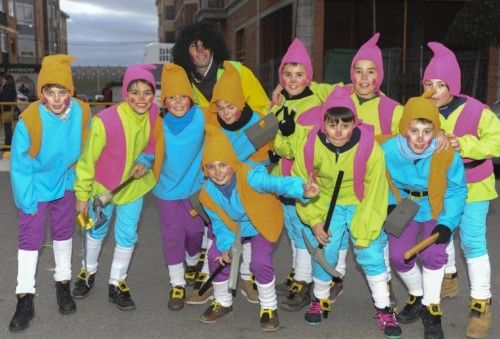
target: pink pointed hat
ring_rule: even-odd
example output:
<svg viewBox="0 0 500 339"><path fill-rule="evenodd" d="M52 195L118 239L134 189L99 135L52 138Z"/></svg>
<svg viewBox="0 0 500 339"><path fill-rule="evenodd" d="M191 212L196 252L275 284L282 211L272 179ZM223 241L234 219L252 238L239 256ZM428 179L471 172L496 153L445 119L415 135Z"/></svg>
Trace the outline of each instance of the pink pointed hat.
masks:
<svg viewBox="0 0 500 339"><path fill-rule="evenodd" d="M149 64L136 64L128 66L123 79L122 88L122 96L124 100L127 94L127 89L131 81L142 79L140 80L145 80L151 83L153 87L153 90L155 90L155 80L154 76L150 71L156 69L156 66Z"/></svg>
<svg viewBox="0 0 500 339"><path fill-rule="evenodd" d="M354 84L354 67L356 62L360 60L368 60L372 61L375 65L378 73L377 78L377 82L375 88L376 91L379 90L384 78L384 71L383 64L382 53L380 49L377 44L380 36L380 33L377 32L366 42L359 49L355 56L353 57L350 70L351 80Z"/></svg>
<svg viewBox="0 0 500 339"><path fill-rule="evenodd" d="M301 64L305 67L309 81L308 86L313 78L313 69L310 57L305 46L301 40L296 37L290 45L287 51L283 57L280 64L278 74L280 81L280 83L283 87L282 72L285 64L290 63L296 63Z"/></svg>
<svg viewBox="0 0 500 339"><path fill-rule="evenodd" d="M461 71L455 54L449 49L442 44L437 42L429 42L428 47L433 51L434 55L425 70L422 81L433 79L438 79L444 81L448 86L450 94L455 95L460 94L461 88Z"/></svg>

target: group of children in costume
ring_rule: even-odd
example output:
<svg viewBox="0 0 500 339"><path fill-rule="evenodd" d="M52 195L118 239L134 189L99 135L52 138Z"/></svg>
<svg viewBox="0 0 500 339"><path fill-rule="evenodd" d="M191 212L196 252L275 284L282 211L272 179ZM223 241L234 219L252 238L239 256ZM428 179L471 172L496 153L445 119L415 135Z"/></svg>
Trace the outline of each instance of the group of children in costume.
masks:
<svg viewBox="0 0 500 339"><path fill-rule="evenodd" d="M35 276L38 251L42 245L45 217L50 216L56 270L54 277L60 313L65 314L77 311L73 298L85 298L94 287L101 247L115 209L115 247L109 280L109 298L121 311L136 308L126 278L137 237L137 227L145 194L151 189L158 202L158 211L165 261L171 285L168 309L179 310L187 304L201 304L214 299L199 320L210 324L232 311L232 295L229 289L231 264L238 266L229 255L236 240L242 239L241 291L250 302L260 303L259 321L264 332L279 329L278 307L293 312L308 306L304 320L315 326L332 311L331 305L342 291L346 256L350 239L356 259L365 274L371 294L378 326L389 339L402 337L400 325L422 319L425 338L442 338L440 299L452 234L459 228L471 284L470 314L466 334L479 339L486 336L491 325L490 263L486 246L486 223L489 201L497 196L491 158L500 155L500 125L495 115L482 103L460 93L460 71L455 55L440 43L429 43L434 54L423 77L424 95L410 99L404 107L382 93L383 63L376 33L354 56L350 70L352 85L314 83L312 63L302 42L295 38L279 66L280 85L271 104L253 74L237 61L217 60L202 37L192 37L188 47L192 62L213 78L209 84L194 79L188 70L176 64L164 64L161 81L161 103L167 110L163 117L154 101L155 81L148 65L131 65L124 74L122 102L98 113L90 120L89 105L74 99L69 55L46 56L38 80L39 101L28 106L15 130L11 156L11 175L15 202L19 209L19 233L17 307L9 326L12 332L26 328L34 315ZM79 215L103 220L86 232L84 258L72 292L70 292L72 232L75 210ZM277 285L272 257L273 244L278 240L284 225L292 245L292 270L287 282ZM406 197L418 203L418 212L398 238L382 230L388 214ZM391 264L408 289L408 302L397 315L390 288ZM419 238L438 233L436 241L418 254L423 268L402 256ZM276 139L254 135L254 126L262 126L267 113L278 117ZM306 245L323 246L324 262L340 273L334 277L309 251ZM200 286L216 271L211 288L199 295ZM96 208L95 199L111 193L110 202ZM186 284L195 283L192 295L186 297ZM456 273L447 277L456 284Z"/></svg>

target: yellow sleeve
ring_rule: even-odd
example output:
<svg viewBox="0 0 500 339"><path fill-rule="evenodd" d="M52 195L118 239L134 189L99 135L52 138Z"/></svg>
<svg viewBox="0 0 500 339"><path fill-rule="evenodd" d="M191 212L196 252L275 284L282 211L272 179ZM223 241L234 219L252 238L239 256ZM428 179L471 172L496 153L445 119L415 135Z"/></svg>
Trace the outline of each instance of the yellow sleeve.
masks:
<svg viewBox="0 0 500 339"><path fill-rule="evenodd" d="M367 164L367 169L365 179L365 192L363 200L358 206L352 219L351 228L351 235L356 239L355 246L367 247L372 241L378 237L381 231L383 223L387 216L388 196L388 184L385 173L385 162L382 150L376 142Z"/></svg>
<svg viewBox="0 0 500 339"><path fill-rule="evenodd" d="M242 65L241 64L240 73L242 84L243 91L246 99L246 103L255 111L263 115L268 111L270 101L266 93L261 84L250 69Z"/></svg>
<svg viewBox="0 0 500 339"><path fill-rule="evenodd" d="M95 183L94 179L95 173L95 165L106 143L106 132L102 120L97 117L93 117L91 123L91 125L88 137L79 160L78 161L76 167L76 179L74 184L75 194L77 199L83 201L87 201L91 198Z"/></svg>
<svg viewBox="0 0 500 339"><path fill-rule="evenodd" d="M294 159L297 152L303 152L303 148L307 134L310 129L302 126L296 123L295 132L290 135L291 136L284 137L279 130L274 140L274 149L276 153L282 157L289 159Z"/></svg>
<svg viewBox="0 0 500 339"><path fill-rule="evenodd" d="M397 105L394 110L392 118L391 127L391 131L393 135L399 134L399 126L400 120L402 116L404 107L401 105Z"/></svg>
<svg viewBox="0 0 500 339"><path fill-rule="evenodd" d="M325 102L328 97L334 90L337 86L343 86L343 83L341 82L333 84L323 83L319 83L312 81L310 87L311 91L322 101L320 102Z"/></svg>
<svg viewBox="0 0 500 339"><path fill-rule="evenodd" d="M463 157L478 160L500 156L500 124L496 115L489 109L485 108L482 113L478 126L478 137L468 134L457 138L460 145L460 155Z"/></svg>

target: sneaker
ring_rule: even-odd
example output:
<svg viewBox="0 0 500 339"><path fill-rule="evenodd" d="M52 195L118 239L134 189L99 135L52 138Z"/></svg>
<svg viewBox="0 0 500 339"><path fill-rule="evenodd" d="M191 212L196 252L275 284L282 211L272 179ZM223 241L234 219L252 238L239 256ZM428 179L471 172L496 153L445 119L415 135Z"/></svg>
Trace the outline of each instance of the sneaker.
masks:
<svg viewBox="0 0 500 339"><path fill-rule="evenodd" d="M442 312L439 304L431 304L426 307L422 316L422 321L424 328L424 339L440 339L444 338L444 336L441 325L441 320Z"/></svg>
<svg viewBox="0 0 500 339"><path fill-rule="evenodd" d="M393 289L392 286L392 282L390 281L388 281L387 285L388 285L390 304L391 308L395 311L397 311L398 307L398 303Z"/></svg>
<svg viewBox="0 0 500 339"><path fill-rule="evenodd" d="M395 339L401 337L402 331L396 319L395 312L389 307L382 309L376 309L374 316L378 321L378 326L380 330L384 330L384 334L386 338Z"/></svg>
<svg viewBox="0 0 500 339"><path fill-rule="evenodd" d="M17 300L18 299L15 313L9 324L9 330L15 332L13 331L18 331L26 329L29 325L30 320L34 318L34 304L33 302L34 298L34 294L28 293L23 296L24 297L17 296Z"/></svg>
<svg viewBox="0 0 500 339"><path fill-rule="evenodd" d="M83 268L80 271L74 284L73 293L73 298L78 299L79 299L83 298L87 296L94 285L95 277L95 273L91 274Z"/></svg>
<svg viewBox="0 0 500 339"><path fill-rule="evenodd" d="M232 312L233 309L232 306L226 307L222 306L219 302L215 301L213 301L206 311L200 316L200 321L204 322L205 323L212 323L216 322L219 318Z"/></svg>
<svg viewBox="0 0 500 339"><path fill-rule="evenodd" d="M125 280L120 281L118 286L109 283L109 296L108 300L115 304L116 304L117 308L124 311L127 310L132 310L136 308L135 304L130 295L130 290L127 286Z"/></svg>
<svg viewBox="0 0 500 339"><path fill-rule="evenodd" d="M332 312L331 301L328 299L318 299L314 297L311 302L308 310L305 314L305 320L308 324L312 325L316 325L320 323L323 318L328 318L328 312Z"/></svg>
<svg viewBox="0 0 500 339"><path fill-rule="evenodd" d="M285 281L281 283L276 285L276 292L277 296L287 296L290 292L290 288L293 282L293 278L295 274L293 269L292 269L286 278L286 280Z"/></svg>
<svg viewBox="0 0 500 339"><path fill-rule="evenodd" d="M491 305L491 299L481 300L471 298L469 306L470 308L470 314L468 324L466 331L466 335L471 338L483 338L487 337L491 326L491 313L490 309Z"/></svg>
<svg viewBox="0 0 500 339"><path fill-rule="evenodd" d="M201 288L207 279L208 278L206 273L200 273L197 278L192 291L186 301L187 304L196 305L204 304L208 301L213 299L213 287L211 286L206 290L204 294L200 296L198 292Z"/></svg>
<svg viewBox="0 0 500 339"><path fill-rule="evenodd" d="M251 280L249 280L241 279L241 288L240 290L242 295L245 296L247 301L254 304L258 304L259 300L257 288L256 284Z"/></svg>
<svg viewBox="0 0 500 339"><path fill-rule="evenodd" d="M170 298L168 302L168 308L171 310L180 310L184 307L185 293L185 288L180 286L175 286L171 289L170 294Z"/></svg>
<svg viewBox="0 0 500 339"><path fill-rule="evenodd" d="M70 314L76 312L76 305L71 294L70 288L70 284L69 280L64 282L56 282L56 291L57 303L59 307L59 313L64 314Z"/></svg>
<svg viewBox="0 0 500 339"><path fill-rule="evenodd" d="M286 299L281 302L279 307L284 310L291 311L298 311L302 309L311 303L311 283L307 283L302 281L297 281L295 279L290 287L289 294Z"/></svg>
<svg viewBox="0 0 500 339"><path fill-rule="evenodd" d="M332 277L332 282L330 285L330 294L329 298L332 303L336 301L337 297L339 297L343 292L343 279L334 277L333 279Z"/></svg>
<svg viewBox="0 0 500 339"><path fill-rule="evenodd" d="M425 311L426 307L421 303L422 299L422 296L415 296L409 293L407 302L405 306L402 311L397 314L397 319L400 323L405 324L409 324L413 323L419 319Z"/></svg>
<svg viewBox="0 0 500 339"><path fill-rule="evenodd" d="M260 319L261 329L266 332L274 331L278 329L279 329L279 320L277 312L277 310L265 309L261 309L260 312Z"/></svg>
<svg viewBox="0 0 500 339"><path fill-rule="evenodd" d="M453 273L445 273L441 289L441 299L447 298L451 298L455 297L459 295L459 284L458 279L457 272Z"/></svg>

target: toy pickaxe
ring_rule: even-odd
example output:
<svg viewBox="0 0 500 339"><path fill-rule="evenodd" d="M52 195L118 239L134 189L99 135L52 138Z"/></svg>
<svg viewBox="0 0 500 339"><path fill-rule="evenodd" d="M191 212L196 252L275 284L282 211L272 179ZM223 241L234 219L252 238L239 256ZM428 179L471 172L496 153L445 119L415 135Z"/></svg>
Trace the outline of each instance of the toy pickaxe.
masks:
<svg viewBox="0 0 500 339"><path fill-rule="evenodd" d="M92 204L94 213L96 217L94 225L95 229L100 228L107 220L107 219L104 213L103 208L105 206L112 200L113 196L135 179L135 177L131 176L115 188L109 192L99 195L94 195Z"/></svg>
<svg viewBox="0 0 500 339"><path fill-rule="evenodd" d="M219 265L215 270L210 276L208 279L198 291L198 295L201 296L207 291L212 284L212 282L215 278L225 267L225 265L219 264Z"/></svg>
<svg viewBox="0 0 500 339"><path fill-rule="evenodd" d="M230 274L229 281L229 289L234 297L236 295L236 291L238 279L239 270L241 255L242 255L243 247L241 243L241 235L240 226L237 222L236 238L231 248L230 254L231 260Z"/></svg>
<svg viewBox="0 0 500 339"><path fill-rule="evenodd" d="M403 198L398 204L388 215L384 224L384 228L386 232L397 238L399 238L401 234L406 228L410 221L412 221L417 213L419 208L419 205L413 201L407 198Z"/></svg>
<svg viewBox="0 0 500 339"><path fill-rule="evenodd" d="M405 260L408 260L419 252L421 251L435 242L439 237L439 233L435 233L420 242L413 247L409 250L405 252L404 256Z"/></svg>
<svg viewBox="0 0 500 339"><path fill-rule="evenodd" d="M327 272L332 276L340 278L341 274L332 266L327 262L324 253L324 246L320 244L316 247L312 246L303 228L302 233L305 244L312 258ZM338 197L344 173L344 171L339 171L329 207L323 229L327 234L330 224L333 213Z"/></svg>

